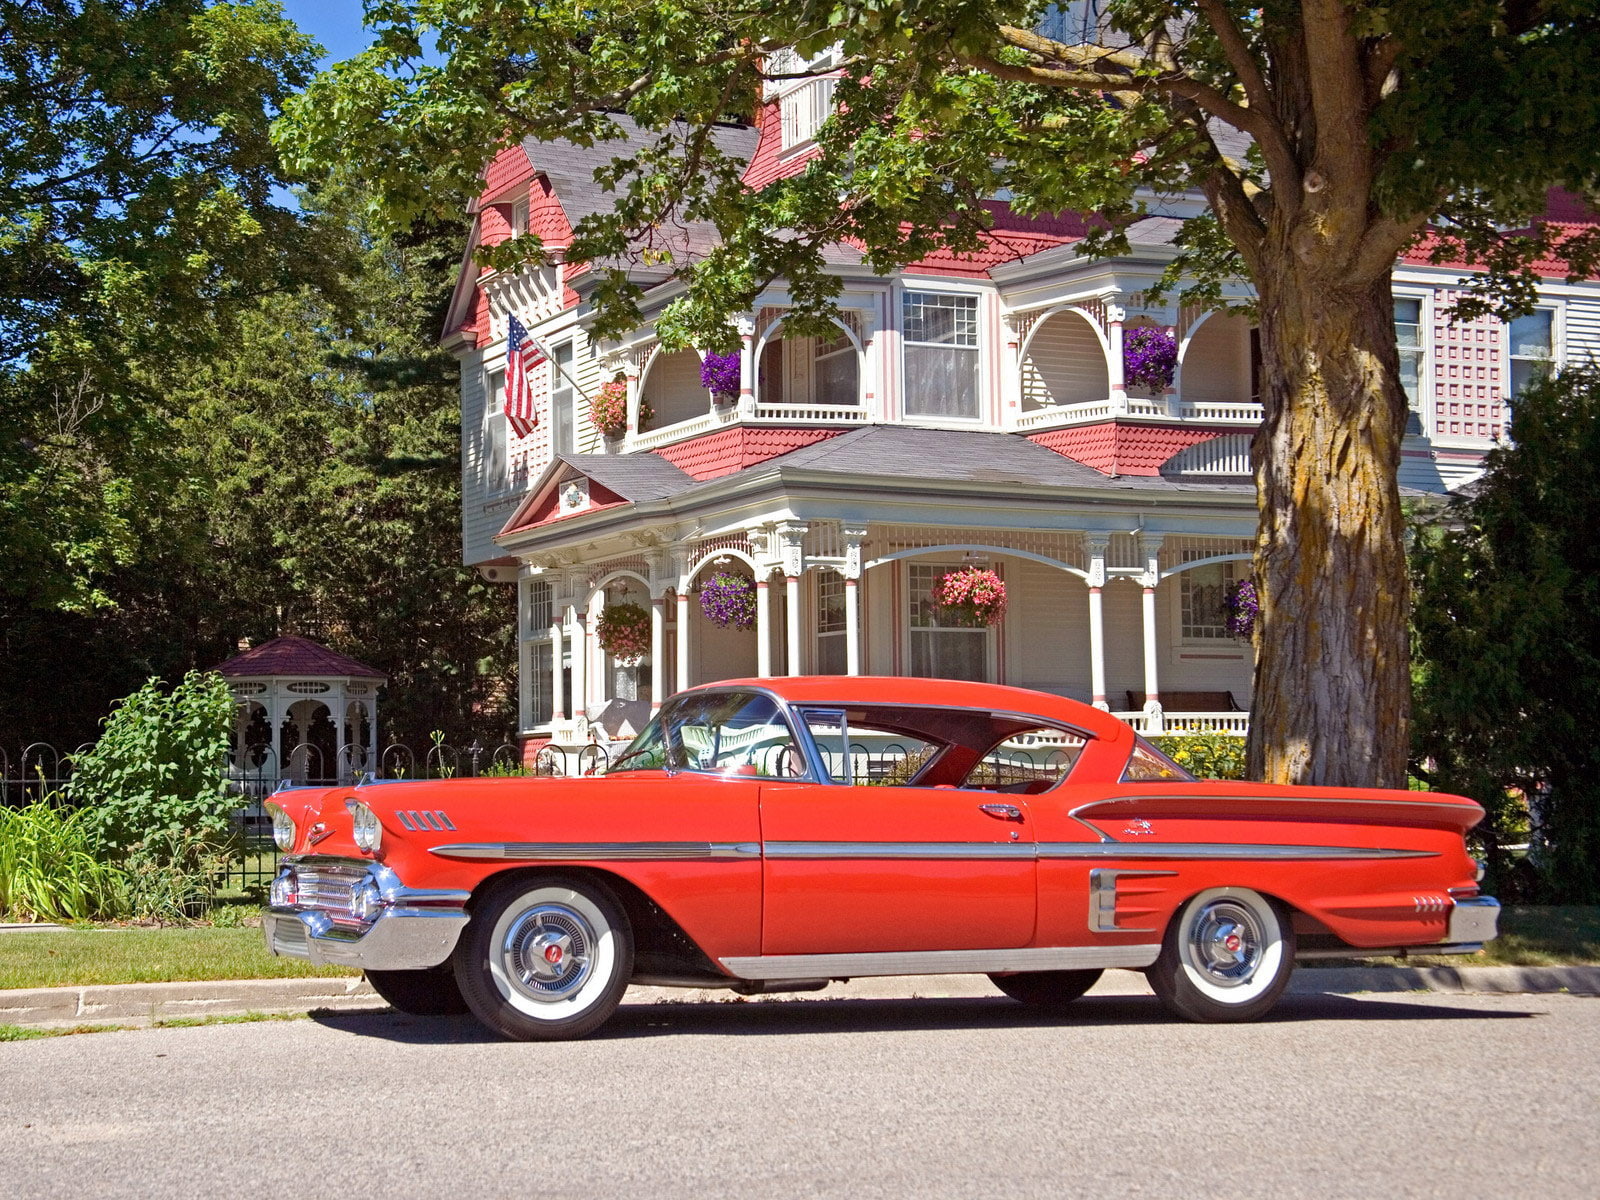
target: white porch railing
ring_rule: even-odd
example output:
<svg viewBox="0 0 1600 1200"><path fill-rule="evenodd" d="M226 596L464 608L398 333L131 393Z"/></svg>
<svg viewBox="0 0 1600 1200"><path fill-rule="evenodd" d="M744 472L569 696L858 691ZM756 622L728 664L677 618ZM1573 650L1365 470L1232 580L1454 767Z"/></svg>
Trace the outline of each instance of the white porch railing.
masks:
<svg viewBox="0 0 1600 1200"><path fill-rule="evenodd" d="M739 417L735 408L707 411L689 420L682 421L657 429L631 435L625 439L624 451L647 451L729 427L738 423Z"/></svg>
<svg viewBox="0 0 1600 1200"><path fill-rule="evenodd" d="M756 404L753 420L757 423L782 423L799 422L808 424L851 425L862 424L866 419L866 413L860 407L833 405L771 404Z"/></svg>
<svg viewBox="0 0 1600 1200"><path fill-rule="evenodd" d="M1250 714L1246 712L1166 712L1158 719L1142 711L1130 712L1118 712L1113 715L1129 724L1139 733L1154 735L1221 734L1242 737L1247 735Z"/></svg>
<svg viewBox="0 0 1600 1200"><path fill-rule="evenodd" d="M1261 421L1263 410L1259 404L1248 402L1184 402L1178 399L1169 404L1166 399L1131 397L1124 404L1110 399L1066 405L1052 406L1023 412L1015 418L1011 427L1020 432L1100 422L1115 417L1137 420L1177 420L1219 424L1256 425Z"/></svg>

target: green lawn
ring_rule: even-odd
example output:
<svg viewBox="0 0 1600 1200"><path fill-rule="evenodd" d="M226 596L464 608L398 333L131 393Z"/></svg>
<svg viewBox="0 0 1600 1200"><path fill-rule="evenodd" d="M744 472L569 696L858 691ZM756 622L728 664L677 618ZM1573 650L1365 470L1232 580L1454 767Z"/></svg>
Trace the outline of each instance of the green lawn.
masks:
<svg viewBox="0 0 1600 1200"><path fill-rule="evenodd" d="M358 973L338 968L317 968L300 959L275 957L266 952L259 927L223 928L195 927L154 929L102 928L49 932L0 933L0 989L125 983L351 975Z"/></svg>

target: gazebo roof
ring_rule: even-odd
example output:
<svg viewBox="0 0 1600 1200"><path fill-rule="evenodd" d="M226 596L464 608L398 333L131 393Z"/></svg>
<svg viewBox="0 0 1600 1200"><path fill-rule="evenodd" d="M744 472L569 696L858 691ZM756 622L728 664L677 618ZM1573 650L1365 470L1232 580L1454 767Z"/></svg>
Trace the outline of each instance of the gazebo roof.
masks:
<svg viewBox="0 0 1600 1200"><path fill-rule="evenodd" d="M263 678L289 676L312 677L348 677L387 680L383 673L350 657L299 636L280 636L235 656L214 669L228 678Z"/></svg>

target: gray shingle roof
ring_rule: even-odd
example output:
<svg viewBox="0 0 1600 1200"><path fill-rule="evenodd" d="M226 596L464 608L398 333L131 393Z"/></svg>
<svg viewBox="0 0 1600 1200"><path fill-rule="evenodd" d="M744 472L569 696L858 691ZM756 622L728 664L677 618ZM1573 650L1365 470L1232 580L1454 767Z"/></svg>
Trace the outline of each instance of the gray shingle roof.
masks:
<svg viewBox="0 0 1600 1200"><path fill-rule="evenodd" d="M697 483L692 477L668 461L653 453L621 455L593 455L565 454L560 456L562 461L628 501L645 502L667 498L693 488Z"/></svg>
<svg viewBox="0 0 1600 1200"><path fill-rule="evenodd" d="M990 484L1000 488L1047 486L1051 487L1172 492L1195 491L1249 491L1254 485L1247 482L1189 481L1151 476L1109 476L1016 434L883 425L866 427L796 450L748 469L753 472L765 469L783 473L792 471Z"/></svg>

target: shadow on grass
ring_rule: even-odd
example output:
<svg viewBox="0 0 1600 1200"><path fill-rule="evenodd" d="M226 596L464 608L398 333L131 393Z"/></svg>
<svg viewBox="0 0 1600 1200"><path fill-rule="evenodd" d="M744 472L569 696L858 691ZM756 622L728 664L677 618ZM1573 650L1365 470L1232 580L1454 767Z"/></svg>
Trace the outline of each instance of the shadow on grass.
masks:
<svg viewBox="0 0 1600 1200"><path fill-rule="evenodd" d="M710 1037L902 1032L986 1029L996 1030L1182 1024L1150 996L1089 996L1062 1013L1045 1013L1002 998L916 999L852 999L787 1001L626 1004L591 1040L627 1039L668 1035ZM1509 1011L1474 1003L1475 997L1452 997L1445 1003L1320 994L1285 995L1264 1023L1493 1020L1526 1019L1544 1015L1533 1011ZM313 1013L312 1019L334 1030L406 1044L471 1044L501 1041L469 1016L417 1017L386 1010Z"/></svg>

